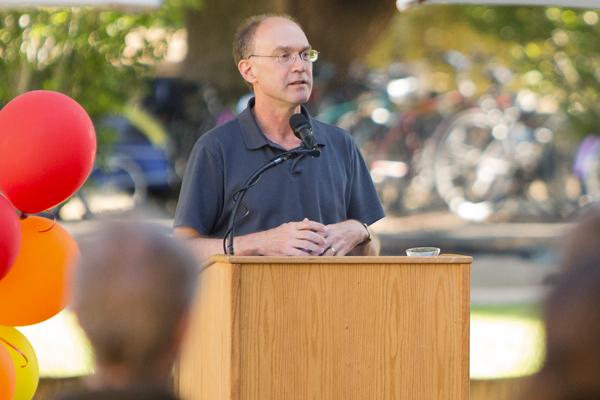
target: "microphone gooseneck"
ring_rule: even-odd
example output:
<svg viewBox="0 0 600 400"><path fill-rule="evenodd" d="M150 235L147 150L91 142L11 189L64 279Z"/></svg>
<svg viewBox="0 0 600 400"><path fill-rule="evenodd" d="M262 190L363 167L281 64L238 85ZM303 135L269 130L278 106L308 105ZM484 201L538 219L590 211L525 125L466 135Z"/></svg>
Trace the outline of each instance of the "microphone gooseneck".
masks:
<svg viewBox="0 0 600 400"><path fill-rule="evenodd" d="M318 146L316 139L309 121L302 113L298 113L292 115L289 120L290 127L291 127L296 137L298 137L302 142L304 148L310 151L310 155L314 157L319 157L321 152Z"/></svg>
<svg viewBox="0 0 600 400"><path fill-rule="evenodd" d="M305 149L297 149L299 148L281 153L277 156L253 172L240 189L237 190L233 195L234 204L232 212L229 219L228 227L223 239L223 250L225 254L234 255L234 239L237 221L237 216L239 208L246 193L250 188L257 184L262 174L266 171L283 163L284 162L306 154L312 154L313 151Z"/></svg>

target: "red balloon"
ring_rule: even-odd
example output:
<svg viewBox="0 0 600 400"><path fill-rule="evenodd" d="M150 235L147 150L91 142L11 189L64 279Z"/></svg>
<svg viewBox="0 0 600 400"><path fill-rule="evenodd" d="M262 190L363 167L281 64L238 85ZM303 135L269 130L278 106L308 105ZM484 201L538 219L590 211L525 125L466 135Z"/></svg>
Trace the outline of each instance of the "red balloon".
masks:
<svg viewBox="0 0 600 400"><path fill-rule="evenodd" d="M57 205L72 195L85 182L91 171L96 153L96 140L94 126L86 111L76 102L68 96L57 92L40 90L25 93L17 97L7 104L0 112L0 189L18 210L28 213L36 213Z"/></svg>
<svg viewBox="0 0 600 400"><path fill-rule="evenodd" d="M18 253L19 248L21 244L21 231L19 223L19 219L14 208L4 196L0 195L0 280L6 275L14 263Z"/></svg>

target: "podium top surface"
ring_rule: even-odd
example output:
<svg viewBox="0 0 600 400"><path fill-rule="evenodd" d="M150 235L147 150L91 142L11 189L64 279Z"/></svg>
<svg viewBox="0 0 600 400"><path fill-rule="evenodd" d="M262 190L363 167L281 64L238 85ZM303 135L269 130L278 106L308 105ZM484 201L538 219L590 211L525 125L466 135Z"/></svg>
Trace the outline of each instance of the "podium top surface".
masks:
<svg viewBox="0 0 600 400"><path fill-rule="evenodd" d="M210 257L203 267L205 268L213 264L220 263L243 264L472 264L472 257L468 256L452 254L443 254L439 256L418 257L412 256L349 256L337 257L333 256L293 257L249 256L239 256L215 255Z"/></svg>

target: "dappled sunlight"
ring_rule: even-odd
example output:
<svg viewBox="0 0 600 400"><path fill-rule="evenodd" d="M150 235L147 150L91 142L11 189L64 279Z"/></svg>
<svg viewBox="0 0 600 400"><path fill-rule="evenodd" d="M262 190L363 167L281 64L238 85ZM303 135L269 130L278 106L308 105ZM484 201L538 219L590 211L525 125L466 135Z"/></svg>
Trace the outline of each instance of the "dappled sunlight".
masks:
<svg viewBox="0 0 600 400"><path fill-rule="evenodd" d="M543 330L541 322L537 320L524 318L474 313L471 318L470 361L470 378L481 379L497 379L529 375L537 371L543 359ZM88 375L93 371L93 361L90 347L73 314L67 310L48 320L39 324L18 328L30 341L36 352L39 363L41 377L61 378Z"/></svg>
<svg viewBox="0 0 600 400"><path fill-rule="evenodd" d="M38 360L41 378L61 378L81 376L90 374L93 370L93 361L90 347L72 312L65 310L50 319L38 324L16 328L26 336L35 350Z"/></svg>
<svg viewBox="0 0 600 400"><path fill-rule="evenodd" d="M543 324L538 320L506 316L485 315L474 313L471 317L470 360L470 377L478 379L495 379L517 377L533 374L538 370L543 359Z"/></svg>

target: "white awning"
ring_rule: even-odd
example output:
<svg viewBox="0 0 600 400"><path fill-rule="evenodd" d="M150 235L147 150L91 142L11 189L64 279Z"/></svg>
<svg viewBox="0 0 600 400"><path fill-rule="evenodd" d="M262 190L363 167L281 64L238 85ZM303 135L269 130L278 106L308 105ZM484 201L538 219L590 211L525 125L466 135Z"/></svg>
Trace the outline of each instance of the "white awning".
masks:
<svg viewBox="0 0 600 400"><path fill-rule="evenodd" d="M89 6L103 8L123 8L128 9L151 8L156 8L161 6L163 0L0 0L0 9L5 8L19 8L46 7L68 7Z"/></svg>
<svg viewBox="0 0 600 400"><path fill-rule="evenodd" d="M600 0L398 0L396 2L398 9L403 10L417 5L436 4L449 4L494 5L525 5L552 6L577 8L600 9Z"/></svg>

